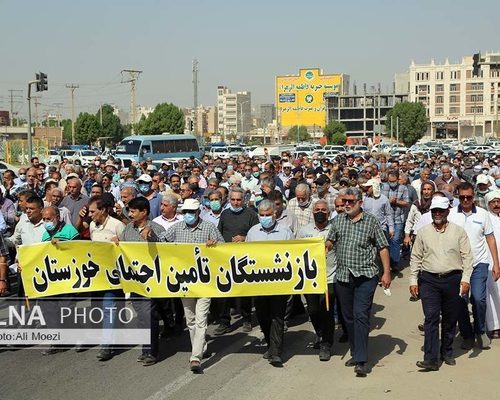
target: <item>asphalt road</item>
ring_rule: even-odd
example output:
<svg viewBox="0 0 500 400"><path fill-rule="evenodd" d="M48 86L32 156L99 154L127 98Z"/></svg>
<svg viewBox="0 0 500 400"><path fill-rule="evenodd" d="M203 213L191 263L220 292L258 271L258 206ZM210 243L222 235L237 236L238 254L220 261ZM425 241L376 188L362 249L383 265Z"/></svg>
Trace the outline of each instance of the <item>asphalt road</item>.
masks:
<svg viewBox="0 0 500 400"><path fill-rule="evenodd" d="M459 349L460 339L455 340L457 365L453 367L443 365L439 372L420 372L414 363L422 358L423 335L416 328L422 317L421 304L410 302L406 277L400 277L393 282L391 297L385 296L382 290L378 289L375 298L369 346L371 373L365 378L356 378L352 368L345 367L344 363L349 357L347 344L334 343L334 357L328 362L320 362L317 353L312 347L314 336L310 323L304 320L291 327L285 335L284 368L274 368L261 358L265 349L260 331L256 326L250 334L243 333L239 324L233 332L221 337L210 337L209 346L212 356L205 361L203 374L192 374L188 368L190 346L187 332L167 340L162 338L160 362L153 366L145 367L135 361L140 349L123 351L107 362L96 361L97 348L80 353L70 350L50 356L41 356L40 350L28 349L13 351L5 350L0 353L0 400L47 399L70 399L74 400L101 399L205 399L325 399L333 397L343 399L381 399L496 398L497 366L500 353L500 341L494 341L491 349L466 352ZM213 324L209 329L210 334L214 329Z"/></svg>

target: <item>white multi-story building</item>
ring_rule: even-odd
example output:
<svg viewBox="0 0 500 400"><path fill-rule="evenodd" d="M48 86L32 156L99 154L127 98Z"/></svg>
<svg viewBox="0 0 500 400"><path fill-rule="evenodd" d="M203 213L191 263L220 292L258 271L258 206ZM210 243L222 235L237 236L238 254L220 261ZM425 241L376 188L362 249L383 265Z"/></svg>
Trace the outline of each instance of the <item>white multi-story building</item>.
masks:
<svg viewBox="0 0 500 400"><path fill-rule="evenodd" d="M500 108L500 52L482 54L478 59L477 76L473 72L474 56L465 56L459 64L452 64L447 60L442 64L436 64L433 59L430 64L418 65L412 62L410 68L409 76L410 86L410 101L419 101L425 105L430 122L429 135L434 138L462 138L475 136L486 137L500 134L499 114Z"/></svg>
<svg viewBox="0 0 500 400"><path fill-rule="evenodd" d="M232 93L230 89L224 86L218 86L217 91L217 132L222 140L241 138L250 131L252 123L251 110L251 92L242 92Z"/></svg>

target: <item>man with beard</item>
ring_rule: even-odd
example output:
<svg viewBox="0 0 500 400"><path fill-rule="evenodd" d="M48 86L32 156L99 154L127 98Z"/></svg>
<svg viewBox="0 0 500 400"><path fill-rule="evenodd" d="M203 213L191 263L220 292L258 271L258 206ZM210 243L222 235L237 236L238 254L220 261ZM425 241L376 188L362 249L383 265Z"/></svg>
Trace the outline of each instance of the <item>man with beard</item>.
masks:
<svg viewBox="0 0 500 400"><path fill-rule="evenodd" d="M350 367L354 366L354 372L359 376L366 376L368 369L366 365L368 356L367 351L370 322L370 313L374 295L379 279L379 268L374 259L378 251L383 267L383 273L380 281L383 288L388 289L391 283L390 265L388 243L380 224L375 217L364 212L362 208L362 192L356 188L347 188L340 191L340 195L345 205L345 212L333 219L326 243L328 250L334 248L337 261L337 282L335 286L346 326L350 344L351 358L344 364Z"/></svg>

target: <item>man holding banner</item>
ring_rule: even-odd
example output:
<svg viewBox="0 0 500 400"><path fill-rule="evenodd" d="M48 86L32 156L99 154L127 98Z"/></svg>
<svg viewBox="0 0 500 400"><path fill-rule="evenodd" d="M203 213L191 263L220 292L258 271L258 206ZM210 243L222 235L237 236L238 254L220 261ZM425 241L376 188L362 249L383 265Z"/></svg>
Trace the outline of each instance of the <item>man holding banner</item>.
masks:
<svg viewBox="0 0 500 400"><path fill-rule="evenodd" d="M128 203L128 214L131 221L125 228L119 237L119 241L128 242L158 242L160 237L165 231L163 227L156 223L149 220L150 208L150 202L144 197L136 197ZM151 341L150 345L143 345L142 353L136 360L146 366L154 365L157 361L159 346L159 321L157 317L158 300L153 298L149 300L139 300L141 296L132 292L131 299L136 298L136 301L132 300L133 305L138 315L139 321L145 321L145 318L150 318L150 335Z"/></svg>
<svg viewBox="0 0 500 400"><path fill-rule="evenodd" d="M284 334L284 323L286 307L288 295L275 295L273 296L261 296L255 297L255 305L257 317L268 347L268 350L264 353L263 357L269 360L270 364L276 367L282 367L282 361L281 357L282 353ZM258 207L258 212L259 224L252 227L248 232L246 239L247 242L279 240L290 240L294 238L292 231L283 224L278 224L276 220L275 210L275 206L273 202L266 199L261 202Z"/></svg>
<svg viewBox="0 0 500 400"><path fill-rule="evenodd" d="M198 200L194 199L185 199L181 209L184 218L184 222L179 222L168 229L163 237L163 241L178 243L204 243L208 246L214 245L218 242L224 242L224 239L216 227L211 223L200 219L200 204ZM182 299L187 326L189 330L192 348L192 353L190 359L190 370L196 373L201 371L201 361L205 352L207 347L206 338L207 322L211 299L206 297L198 298L183 298Z"/></svg>

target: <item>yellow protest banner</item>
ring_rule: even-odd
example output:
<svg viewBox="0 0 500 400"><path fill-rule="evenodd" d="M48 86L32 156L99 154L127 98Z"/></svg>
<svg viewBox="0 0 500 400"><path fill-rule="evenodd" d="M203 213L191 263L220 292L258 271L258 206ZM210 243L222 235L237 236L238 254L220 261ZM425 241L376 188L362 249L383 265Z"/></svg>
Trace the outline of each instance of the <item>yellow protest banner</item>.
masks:
<svg viewBox="0 0 500 400"><path fill-rule="evenodd" d="M147 243L120 242L120 244L80 241L48 243L20 247L19 257L26 296L33 298L44 297L53 295L102 291L121 288L125 292L132 292L148 297L230 297L311 293L324 293L326 289L326 267L324 241L320 238L299 240L240 243L222 243L210 248L203 244Z"/></svg>

